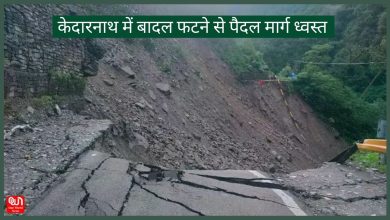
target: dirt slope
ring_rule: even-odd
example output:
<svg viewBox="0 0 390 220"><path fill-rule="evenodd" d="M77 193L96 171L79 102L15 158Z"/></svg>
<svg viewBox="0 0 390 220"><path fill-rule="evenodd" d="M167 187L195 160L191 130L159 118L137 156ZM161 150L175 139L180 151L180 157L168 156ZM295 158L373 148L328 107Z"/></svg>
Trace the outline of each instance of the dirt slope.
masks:
<svg viewBox="0 0 390 220"><path fill-rule="evenodd" d="M321 163L330 159L345 147L343 141L336 139L334 134L320 121L315 116L309 107L296 95L288 95L288 101L299 124L299 129L295 128L287 111L277 85L270 84L263 88L253 84L244 86L237 84L229 67L217 57L209 47L206 40L181 39L158 39L150 41L140 39L136 40L103 40L99 43L108 50L101 62L98 75L89 79L86 96L89 103L85 112L95 118L108 118L114 121L113 139L109 149L104 149L123 158L171 168L192 169L257 169L273 172L288 172L317 166ZM165 83L170 85L169 95L158 90L155 83ZM119 68L127 67L136 74L134 80Z"/></svg>

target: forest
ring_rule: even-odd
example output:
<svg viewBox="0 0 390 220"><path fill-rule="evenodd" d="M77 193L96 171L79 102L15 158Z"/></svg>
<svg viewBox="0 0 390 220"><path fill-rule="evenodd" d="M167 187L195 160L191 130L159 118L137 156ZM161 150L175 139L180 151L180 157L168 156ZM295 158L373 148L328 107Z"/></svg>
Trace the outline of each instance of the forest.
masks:
<svg viewBox="0 0 390 220"><path fill-rule="evenodd" d="M335 15L336 33L335 38L319 39L238 39L234 40L226 39L211 42L217 53L221 55L222 59L230 65L234 71L238 81L245 84L250 81L267 78L271 74L275 74L281 78L288 78L289 74L293 73L297 74L297 79L289 82L291 88L303 98L316 112L321 119L336 129L344 139L350 142L367 138L375 138L378 119L386 118L386 18L385 7L380 5L335 5L331 7L318 7L310 5L278 9L277 13L284 14L306 14Z"/></svg>

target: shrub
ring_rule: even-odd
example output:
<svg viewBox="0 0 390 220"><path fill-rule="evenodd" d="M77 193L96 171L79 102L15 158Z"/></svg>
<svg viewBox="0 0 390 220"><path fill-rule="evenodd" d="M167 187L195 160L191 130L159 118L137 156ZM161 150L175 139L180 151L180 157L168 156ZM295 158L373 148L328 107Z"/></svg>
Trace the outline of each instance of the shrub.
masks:
<svg viewBox="0 0 390 220"><path fill-rule="evenodd" d="M386 164L382 163L380 158L380 154L375 152L368 152L360 151L351 156L351 161L357 164L366 167L379 169L377 170L383 173L386 173Z"/></svg>
<svg viewBox="0 0 390 220"><path fill-rule="evenodd" d="M345 87L340 80L328 74L320 72L304 72L299 74L298 75L298 79L293 82L294 87L301 95L324 120L330 122L340 133L348 141L352 141L369 137L373 137L375 134L377 120L379 119L379 110L377 105L368 103L358 97L349 87Z"/></svg>
<svg viewBox="0 0 390 220"><path fill-rule="evenodd" d="M39 109L53 107L55 103L53 98L52 96L44 95L43 96L34 98L32 99L32 103L33 107Z"/></svg>
<svg viewBox="0 0 390 220"><path fill-rule="evenodd" d="M48 94L51 95L61 95L59 96L68 95L82 95L86 85L86 81L85 78L74 73L54 72L53 72L49 74L49 83Z"/></svg>
<svg viewBox="0 0 390 220"><path fill-rule="evenodd" d="M162 61L159 65L161 71L166 74L171 75L172 73L169 62L164 60L165 61Z"/></svg>
<svg viewBox="0 0 390 220"><path fill-rule="evenodd" d="M220 42L216 42L215 47L217 51L225 62L230 65L233 70L236 77L240 82L244 82L250 80L263 79L267 77L266 69L268 68L263 59L263 55L260 51L256 50L251 41L222 41Z"/></svg>

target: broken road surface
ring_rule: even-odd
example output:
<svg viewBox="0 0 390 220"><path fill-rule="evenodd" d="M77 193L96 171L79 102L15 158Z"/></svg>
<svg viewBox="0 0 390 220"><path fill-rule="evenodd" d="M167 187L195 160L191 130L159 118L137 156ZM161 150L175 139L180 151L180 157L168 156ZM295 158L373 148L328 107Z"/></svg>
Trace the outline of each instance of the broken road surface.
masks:
<svg viewBox="0 0 390 220"><path fill-rule="evenodd" d="M386 187L386 175L370 170L362 170L352 166L343 165L336 163L325 163L321 168L297 171L281 177L285 186L294 194L316 215L324 215L371 216L386 215L387 194Z"/></svg>
<svg viewBox="0 0 390 220"><path fill-rule="evenodd" d="M109 155L95 151L88 151L70 168L61 181L47 191L40 201L31 207L26 215L80 215L105 216L162 215L184 215L188 216L221 215L301 215L311 214L301 209L301 205L287 192L285 187L275 182L258 171L236 170L223 170L219 171L205 170L198 170L180 171L168 170L158 167L139 164L135 165L126 160L114 158Z"/></svg>

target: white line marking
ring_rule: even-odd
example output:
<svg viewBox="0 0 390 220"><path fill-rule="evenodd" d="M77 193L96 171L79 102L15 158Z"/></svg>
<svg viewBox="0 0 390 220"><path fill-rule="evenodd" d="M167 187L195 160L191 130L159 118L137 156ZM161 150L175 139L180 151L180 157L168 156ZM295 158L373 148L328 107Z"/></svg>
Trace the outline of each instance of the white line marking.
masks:
<svg viewBox="0 0 390 220"><path fill-rule="evenodd" d="M305 216L307 215L298 205L294 200L294 199L281 190L279 189L272 189L275 193L275 194L279 196L287 206L294 215L299 216ZM261 178L268 178L255 170L249 170L249 172L253 174L255 176ZM264 182L267 182L272 183L272 181L268 180L264 180Z"/></svg>

